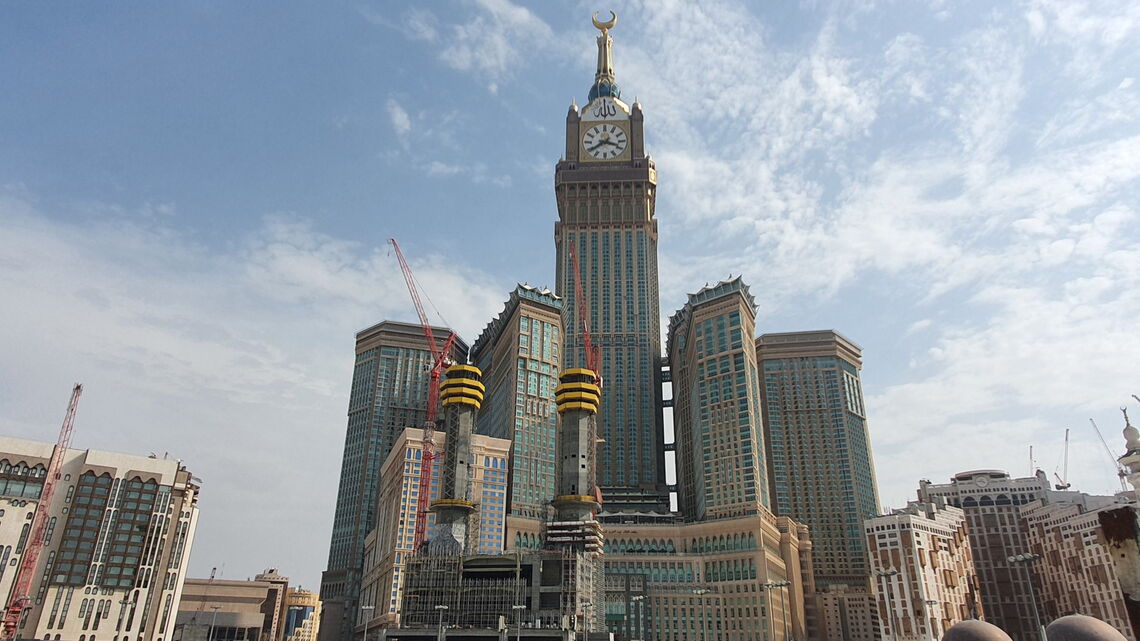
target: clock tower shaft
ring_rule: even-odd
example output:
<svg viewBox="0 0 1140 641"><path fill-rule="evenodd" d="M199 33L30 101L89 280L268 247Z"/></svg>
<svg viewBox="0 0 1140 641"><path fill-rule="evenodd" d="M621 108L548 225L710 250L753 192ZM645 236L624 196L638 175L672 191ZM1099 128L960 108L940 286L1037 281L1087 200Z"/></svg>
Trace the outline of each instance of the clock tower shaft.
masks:
<svg viewBox="0 0 1140 641"><path fill-rule="evenodd" d="M598 29L599 67L585 107L572 105L567 115L565 155L556 167L554 186L559 218L555 225L557 293L565 299L563 368L585 367L582 330L579 326L574 279L580 277L587 305L592 343L601 347L602 393L598 419L597 479L607 512L626 509L668 511L668 494L665 486L661 375L660 320L657 259L658 231L654 215L657 177L652 159L645 154L641 104L627 105L621 101L612 70L612 39L607 31L616 20L605 23L594 22ZM582 273L574 274L567 245L574 242ZM611 138L604 134L621 131Z"/></svg>

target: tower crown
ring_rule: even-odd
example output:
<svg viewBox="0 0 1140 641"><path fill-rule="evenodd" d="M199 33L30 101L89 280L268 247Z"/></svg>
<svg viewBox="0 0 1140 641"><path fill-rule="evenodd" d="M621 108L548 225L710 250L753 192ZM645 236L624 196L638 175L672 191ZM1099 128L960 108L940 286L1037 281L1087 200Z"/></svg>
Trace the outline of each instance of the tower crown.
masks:
<svg viewBox="0 0 1140 641"><path fill-rule="evenodd" d="M598 53L596 74L594 83L589 92L588 101L592 101L600 96L611 96L615 98L620 98L620 91L617 86L613 68L612 50L613 40L608 31L617 24L617 14L610 10L611 18L606 21L599 21L597 12L592 16L593 25L601 32L597 38Z"/></svg>

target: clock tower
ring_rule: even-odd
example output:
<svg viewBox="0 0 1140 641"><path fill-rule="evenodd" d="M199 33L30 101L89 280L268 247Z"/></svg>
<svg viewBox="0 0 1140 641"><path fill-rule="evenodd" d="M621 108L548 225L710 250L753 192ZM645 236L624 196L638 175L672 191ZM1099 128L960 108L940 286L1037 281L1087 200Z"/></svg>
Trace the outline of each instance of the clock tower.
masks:
<svg viewBox="0 0 1140 641"><path fill-rule="evenodd" d="M615 14L607 21L592 20L599 32L596 75L585 105L572 104L567 115L564 158L556 165L555 188L559 219L555 224L557 293L564 298L564 367L585 367L585 357L576 296L576 279L580 278L588 315L592 343L600 347L603 388L598 416L597 481L602 491L605 511L668 511L668 493L665 484L661 380L661 360L657 254L658 232L654 213L657 177L652 159L646 155L641 104L623 102L613 69L613 39L609 32L618 22ZM582 273L575 274L568 244L574 244Z"/></svg>

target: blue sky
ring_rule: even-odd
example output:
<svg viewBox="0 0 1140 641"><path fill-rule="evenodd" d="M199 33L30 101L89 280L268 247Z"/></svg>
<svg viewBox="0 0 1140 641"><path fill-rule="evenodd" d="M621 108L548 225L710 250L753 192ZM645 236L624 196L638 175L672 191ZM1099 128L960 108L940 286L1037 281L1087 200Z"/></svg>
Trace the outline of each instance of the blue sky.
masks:
<svg viewBox="0 0 1140 641"><path fill-rule="evenodd" d="M0 292L0 432L25 438L54 439L72 381L85 382L74 445L180 458L205 481L192 573L242 578L271 565L313 589L325 564L343 438L354 332L383 318L415 319L386 238L397 237L429 295L468 341L497 312L514 282L553 284L553 174L570 100L583 103L594 72L593 10L616 10L615 68L624 96L644 104L648 145L659 171L662 312L666 317L703 284L741 273L757 298L759 331L835 328L865 347L864 381L882 502L897 506L912 496L918 481L983 467L1028 473L1030 444L1047 473L1057 469L1065 427L1073 429L1069 476L1079 490L1104 493L1116 487L1113 470L1087 419L1096 418L1114 451L1122 448L1120 408L1140 392L1140 231L1136 210L1140 188L1140 7L1118 2L949 3L937 2L765 3L654 1L591 5L474 0L432 3L173 3L117 6L19 5L0 12Z"/></svg>

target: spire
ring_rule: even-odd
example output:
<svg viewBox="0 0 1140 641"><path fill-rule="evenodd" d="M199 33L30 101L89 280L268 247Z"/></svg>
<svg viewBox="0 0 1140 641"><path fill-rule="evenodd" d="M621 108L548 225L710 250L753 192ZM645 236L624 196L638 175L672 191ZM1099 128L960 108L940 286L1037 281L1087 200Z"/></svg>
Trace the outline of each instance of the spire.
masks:
<svg viewBox="0 0 1140 641"><path fill-rule="evenodd" d="M594 26L601 32L597 38L598 51L597 66L594 84L589 93L589 101L593 100L599 96L607 96L620 97L620 92L617 86L613 68L613 58L612 54L613 40L608 31L617 24L616 12L610 11L612 17L607 21L599 21L597 12L593 15L592 20Z"/></svg>

